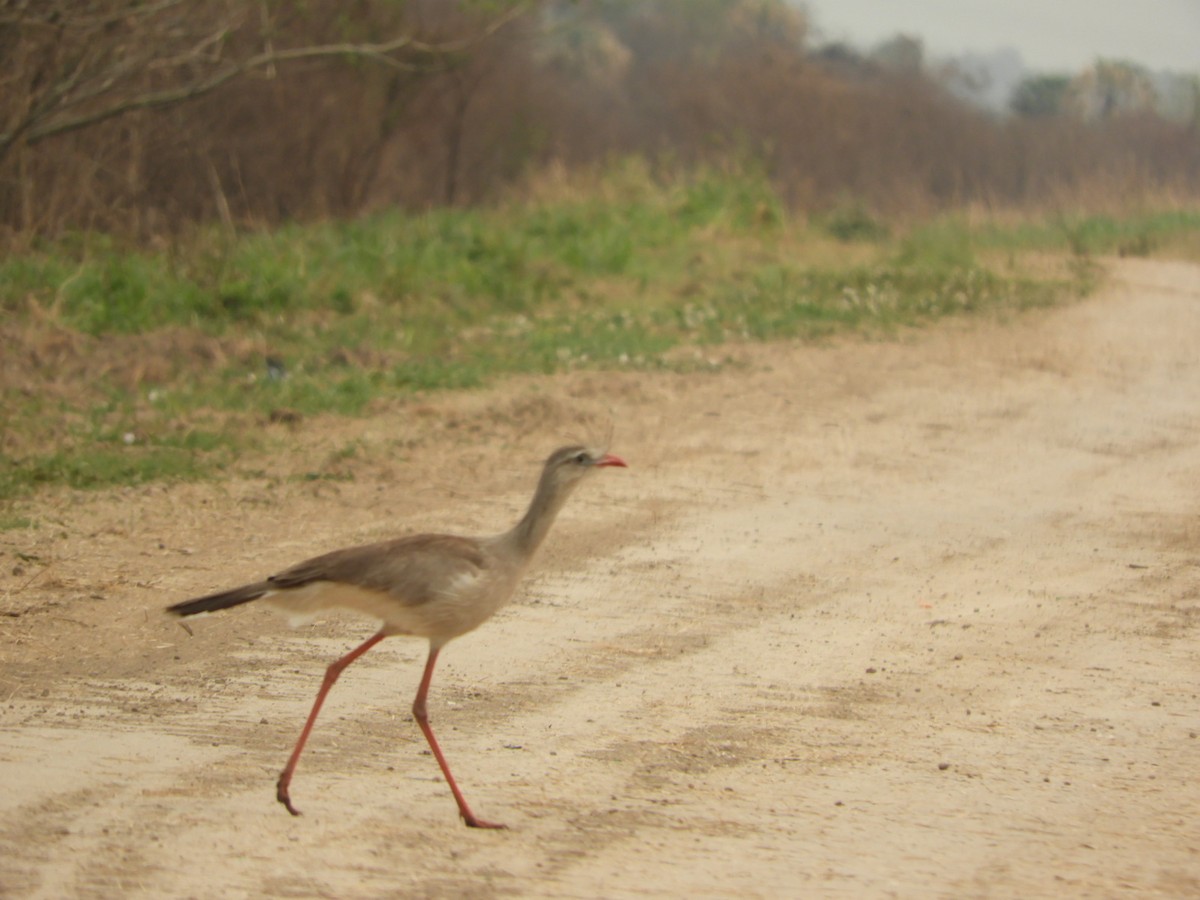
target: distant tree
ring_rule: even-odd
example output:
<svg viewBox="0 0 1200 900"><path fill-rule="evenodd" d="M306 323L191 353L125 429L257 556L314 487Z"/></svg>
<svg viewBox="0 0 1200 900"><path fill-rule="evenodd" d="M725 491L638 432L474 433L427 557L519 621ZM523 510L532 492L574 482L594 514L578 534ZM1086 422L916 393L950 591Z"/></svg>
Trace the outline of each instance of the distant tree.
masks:
<svg viewBox="0 0 1200 900"><path fill-rule="evenodd" d="M863 57L859 50L850 44L838 41L824 44L812 51L810 56L814 59L833 67L851 69L859 68L864 64Z"/></svg>
<svg viewBox="0 0 1200 900"><path fill-rule="evenodd" d="M1161 73L1156 80L1156 87L1158 95L1156 107L1162 117L1170 120L1200 127L1200 75L1193 74Z"/></svg>
<svg viewBox="0 0 1200 900"><path fill-rule="evenodd" d="M1071 82L1068 92L1068 101L1076 113L1086 119L1107 119L1122 113L1154 110L1157 100L1157 94L1151 74L1143 67L1131 62L1115 60L1099 60Z"/></svg>
<svg viewBox="0 0 1200 900"><path fill-rule="evenodd" d="M910 75L919 75L924 67L924 45L920 38L902 34L898 34L874 48L871 54L872 59L885 69L895 73Z"/></svg>
<svg viewBox="0 0 1200 900"><path fill-rule="evenodd" d="M1065 111L1065 100L1072 80L1066 75L1035 75L1027 78L1020 82L1014 91L1010 103L1011 111L1020 116L1033 118L1059 115Z"/></svg>
<svg viewBox="0 0 1200 900"><path fill-rule="evenodd" d="M623 0L598 0L585 4L570 0L559 0L555 8L561 13L565 10L572 11L584 21L600 22L622 41L636 57L646 60L712 59L726 52L749 46L763 47L773 45L798 50L807 37L807 20L802 11L784 0L656 0L652 3Z"/></svg>
<svg viewBox="0 0 1200 900"><path fill-rule="evenodd" d="M536 62L557 75L577 81L611 87L619 83L625 76L632 60L632 53L614 32L610 26L593 15L588 15L575 3L560 3L547 8L543 14L543 32L534 50Z"/></svg>

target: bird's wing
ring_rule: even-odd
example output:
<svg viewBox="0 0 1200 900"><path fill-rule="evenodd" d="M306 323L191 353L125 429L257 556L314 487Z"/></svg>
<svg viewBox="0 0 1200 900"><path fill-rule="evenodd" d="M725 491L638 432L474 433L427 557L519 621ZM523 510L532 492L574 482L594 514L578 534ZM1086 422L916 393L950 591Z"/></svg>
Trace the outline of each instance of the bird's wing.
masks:
<svg viewBox="0 0 1200 900"><path fill-rule="evenodd" d="M331 582L389 595L407 606L418 606L436 599L447 591L459 588L482 576L488 567L488 558L476 540L449 535L426 534L338 550L304 561L268 579L271 589L284 591L320 581Z"/></svg>

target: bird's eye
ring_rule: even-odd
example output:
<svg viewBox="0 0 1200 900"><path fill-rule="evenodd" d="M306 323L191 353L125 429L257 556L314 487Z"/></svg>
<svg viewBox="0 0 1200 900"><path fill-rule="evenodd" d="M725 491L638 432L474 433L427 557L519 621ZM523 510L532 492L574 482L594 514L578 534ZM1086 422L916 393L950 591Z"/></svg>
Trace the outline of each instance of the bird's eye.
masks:
<svg viewBox="0 0 1200 900"><path fill-rule="evenodd" d="M587 453L581 450L574 458L574 462L581 464L586 463L589 459Z"/></svg>

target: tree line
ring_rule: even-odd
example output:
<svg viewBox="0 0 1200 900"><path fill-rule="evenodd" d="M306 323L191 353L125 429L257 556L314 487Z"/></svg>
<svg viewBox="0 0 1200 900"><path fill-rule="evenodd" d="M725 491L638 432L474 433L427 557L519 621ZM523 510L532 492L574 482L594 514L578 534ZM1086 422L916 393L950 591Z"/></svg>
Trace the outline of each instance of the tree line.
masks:
<svg viewBox="0 0 1200 900"><path fill-rule="evenodd" d="M665 168L753 160L796 210L819 210L851 200L886 213L922 213L970 203L1002 207L1136 202L1148 197L1194 198L1200 188L1200 93L1194 78L1177 82L1169 109L1149 75L1131 64L1104 61L1075 76L1047 75L1026 79L1012 96L1013 115L998 115L966 102L946 76L923 63L919 42L901 37L871 53L813 44L804 12L782 0L314 0L301 4L264 0L95 0L13 0L0 9L0 231L8 243L91 228L147 240L199 223L256 224L359 214L383 207L483 203L512 192L550 164L575 169L636 153Z"/></svg>

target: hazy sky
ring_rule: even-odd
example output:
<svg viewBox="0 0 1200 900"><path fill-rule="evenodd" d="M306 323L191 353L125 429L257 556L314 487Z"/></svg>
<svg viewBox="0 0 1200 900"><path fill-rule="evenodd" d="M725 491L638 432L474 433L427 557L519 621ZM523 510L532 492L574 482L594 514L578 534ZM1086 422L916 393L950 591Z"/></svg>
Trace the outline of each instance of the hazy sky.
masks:
<svg viewBox="0 0 1200 900"><path fill-rule="evenodd" d="M866 49L900 32L923 38L927 53L933 56L956 55L967 50L985 52L1008 46L1018 50L1028 68L1040 71L1078 71L1099 57L1132 60L1153 69L1200 72L1200 0L807 0L803 3L823 40L841 40Z"/></svg>

